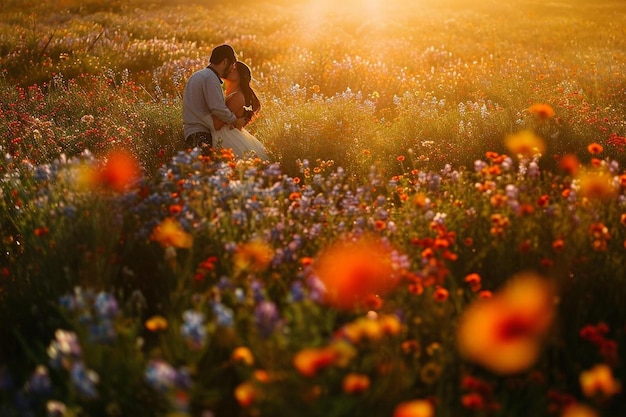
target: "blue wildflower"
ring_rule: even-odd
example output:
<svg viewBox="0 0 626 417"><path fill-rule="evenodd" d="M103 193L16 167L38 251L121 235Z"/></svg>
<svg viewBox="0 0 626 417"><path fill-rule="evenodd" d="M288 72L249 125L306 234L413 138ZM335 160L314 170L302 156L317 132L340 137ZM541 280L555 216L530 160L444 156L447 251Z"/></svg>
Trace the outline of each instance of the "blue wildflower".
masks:
<svg viewBox="0 0 626 417"><path fill-rule="evenodd" d="M48 396L52 391L52 385L49 373L47 368L42 365L38 365L35 369L29 378L25 385L24 390L26 392L31 393L42 396Z"/></svg>
<svg viewBox="0 0 626 417"><path fill-rule="evenodd" d="M183 323L180 330L182 336L191 348L200 349L205 345L207 337L207 331L205 325L204 326L205 317L203 313L192 310L188 310L183 313Z"/></svg>
<svg viewBox="0 0 626 417"><path fill-rule="evenodd" d="M216 321L219 326L228 327L232 327L234 324L234 314L232 310L223 304L219 302L215 302L212 306Z"/></svg>
<svg viewBox="0 0 626 417"><path fill-rule="evenodd" d="M103 291L97 294L94 303L94 307L97 313L100 318L112 318L116 316L119 311L117 302L115 298L112 294L107 293Z"/></svg>
<svg viewBox="0 0 626 417"><path fill-rule="evenodd" d="M80 361L74 363L70 371L71 380L73 385L79 394L87 398L97 398L98 394L95 386L99 381L99 377L96 372L85 368L84 364Z"/></svg>
<svg viewBox="0 0 626 417"><path fill-rule="evenodd" d="M158 391L164 393L175 386L175 382L177 375L176 370L168 363L162 360L151 360L146 367L144 374L144 379L149 386Z"/></svg>

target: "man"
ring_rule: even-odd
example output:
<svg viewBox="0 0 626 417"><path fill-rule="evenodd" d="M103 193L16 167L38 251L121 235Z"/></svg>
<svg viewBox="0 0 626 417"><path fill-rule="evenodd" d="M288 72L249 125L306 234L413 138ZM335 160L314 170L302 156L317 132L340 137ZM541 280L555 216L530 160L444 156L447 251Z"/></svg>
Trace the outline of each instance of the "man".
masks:
<svg viewBox="0 0 626 417"><path fill-rule="evenodd" d="M229 110L225 103L224 93L222 87L222 79L227 77L234 67L237 60L234 50L230 45L221 45L213 49L210 58L210 63L207 67L192 74L186 84L183 96L183 126L186 145L190 147L213 147L211 130L214 130L213 115L224 122L237 128L243 127L245 123L245 118L239 118Z"/></svg>

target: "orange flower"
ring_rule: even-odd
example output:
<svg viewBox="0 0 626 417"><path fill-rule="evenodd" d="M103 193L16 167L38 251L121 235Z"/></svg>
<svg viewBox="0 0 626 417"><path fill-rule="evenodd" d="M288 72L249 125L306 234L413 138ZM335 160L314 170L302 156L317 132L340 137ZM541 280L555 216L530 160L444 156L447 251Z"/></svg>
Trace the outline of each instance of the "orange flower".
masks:
<svg viewBox="0 0 626 417"><path fill-rule="evenodd" d="M128 151L121 149L117 149L108 153L106 157L106 161L97 173L97 182L116 191L124 191L138 179L140 170L138 162L134 156Z"/></svg>
<svg viewBox="0 0 626 417"><path fill-rule="evenodd" d="M548 206L549 204L550 198L548 195L544 194L537 199L537 205L540 207L544 208Z"/></svg>
<svg viewBox="0 0 626 417"><path fill-rule="evenodd" d="M437 287L435 291L434 292L433 296L436 302L440 303L444 302L448 299L449 295L449 294L448 290L442 287Z"/></svg>
<svg viewBox="0 0 626 417"><path fill-rule="evenodd" d="M402 328L402 325L399 318L396 315L388 314L387 315L383 315L379 317L379 321L382 329L385 334L391 335L395 335L399 334Z"/></svg>
<svg viewBox="0 0 626 417"><path fill-rule="evenodd" d="M575 403L570 405L566 406L561 417L599 417L599 415L591 408L583 404Z"/></svg>
<svg viewBox="0 0 626 417"><path fill-rule="evenodd" d="M175 205L170 205L169 210L168 210L171 215L175 215L180 213L182 210L182 206L178 204L173 204Z"/></svg>
<svg viewBox="0 0 626 417"><path fill-rule="evenodd" d="M542 103L537 103L530 106L527 110L529 113L537 117L542 120L547 119L554 117L555 113L554 109L550 105Z"/></svg>
<svg viewBox="0 0 626 417"><path fill-rule="evenodd" d="M580 164L578 158L573 154L566 154L561 158L559 166L562 170L571 175L575 175L579 168Z"/></svg>
<svg viewBox="0 0 626 417"><path fill-rule="evenodd" d="M235 388L234 393L235 398L241 407L248 407L253 404L258 395L257 390L253 383L247 381L240 384Z"/></svg>
<svg viewBox="0 0 626 417"><path fill-rule="evenodd" d="M539 137L529 130L524 130L514 134L508 135L505 140L505 145L509 151L515 155L519 155L525 157L532 157L536 155L542 155L545 151L545 142Z"/></svg>
<svg viewBox="0 0 626 417"><path fill-rule="evenodd" d="M167 329L168 325L168 324L167 320L163 317L158 315L156 315L145 321L145 326L149 331L154 332L163 330Z"/></svg>
<svg viewBox="0 0 626 417"><path fill-rule="evenodd" d="M579 379L582 391L588 397L592 397L599 395L605 398L613 396L621 391L621 386L619 382L614 379L611 368L605 364L600 364L587 371L583 371L580 375Z"/></svg>
<svg viewBox="0 0 626 417"><path fill-rule="evenodd" d="M234 362L243 363L246 365L251 366L254 362L254 358L250 349L244 346L241 346L234 349L231 355L231 358Z"/></svg>
<svg viewBox="0 0 626 417"><path fill-rule="evenodd" d="M49 228L44 226L42 227L38 227L34 229L34 232L35 236L40 237L42 237L48 235L50 232Z"/></svg>
<svg viewBox="0 0 626 417"><path fill-rule="evenodd" d="M164 247L191 248L192 244L192 236L183 230L183 229L177 221L171 218L166 218L154 229L151 236L151 240L156 241Z"/></svg>
<svg viewBox="0 0 626 417"><path fill-rule="evenodd" d="M558 252L559 251L563 250L563 249L565 245L564 241L562 239L558 239L554 241L552 245L553 249Z"/></svg>
<svg viewBox="0 0 626 417"><path fill-rule="evenodd" d="M603 150L603 146L595 142L590 144L589 144L587 148L588 152L593 155L596 155L602 152Z"/></svg>
<svg viewBox="0 0 626 417"><path fill-rule="evenodd" d="M465 280L465 282L469 284L472 291L475 292L479 291L481 288L481 278L479 274L475 273L471 273L466 276L464 280Z"/></svg>
<svg viewBox="0 0 626 417"><path fill-rule="evenodd" d="M414 400L401 403L395 408L394 412L393 417L433 417L435 413L433 405L430 401L424 400Z"/></svg>
<svg viewBox="0 0 626 417"><path fill-rule="evenodd" d="M622 213L620 219L621 224L624 226L626 226L626 213Z"/></svg>
<svg viewBox="0 0 626 417"><path fill-rule="evenodd" d="M354 394L363 392L370 388L370 380L368 376L363 374L355 373L349 373L344 377L342 385L344 392L350 394Z"/></svg>
<svg viewBox="0 0 626 417"><path fill-rule="evenodd" d="M336 354L334 350L330 348L325 347L323 348L306 348L299 351L293 358L293 364L300 374L306 377L313 377L319 370L332 364L336 357Z"/></svg>
<svg viewBox="0 0 626 417"><path fill-rule="evenodd" d="M265 243L259 240L252 240L252 241L239 245L236 250L234 256L234 260L235 268L239 271L249 270L258 272L266 269L269 265L275 252Z"/></svg>
<svg viewBox="0 0 626 417"><path fill-rule="evenodd" d="M350 309L366 301L370 294L383 295L395 287L398 282L392 260L392 250L381 241L371 238L362 238L355 240L341 240L333 244L320 254L315 268L317 275L326 288L325 301L336 308L345 309Z"/></svg>
<svg viewBox="0 0 626 417"><path fill-rule="evenodd" d="M466 310L459 323L457 337L459 352L466 358L480 364L498 374L511 374L525 370L533 364L538 356L542 339L552 322L554 311L552 286L543 279L533 273L523 273L513 278L501 291L486 299L478 299Z"/></svg>

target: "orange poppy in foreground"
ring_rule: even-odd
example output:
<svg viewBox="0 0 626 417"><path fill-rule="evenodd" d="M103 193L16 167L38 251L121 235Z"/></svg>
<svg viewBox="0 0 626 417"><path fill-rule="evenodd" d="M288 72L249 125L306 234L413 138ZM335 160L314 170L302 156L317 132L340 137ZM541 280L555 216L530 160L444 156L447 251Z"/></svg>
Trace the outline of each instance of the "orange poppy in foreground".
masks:
<svg viewBox="0 0 626 417"><path fill-rule="evenodd" d="M459 352L467 359L473 361L498 374L514 374L525 370L534 364L540 353L542 341L553 320L554 312L554 295L553 286L546 280L532 273L523 273L513 278L505 287L490 298L477 300L466 310L459 323L457 337Z"/></svg>
<svg viewBox="0 0 626 417"><path fill-rule="evenodd" d="M320 254L314 267L317 276L326 288L325 300L329 305L342 309L351 309L366 301L371 294L382 295L388 292L398 284L398 278L392 261L393 249L381 241L373 238L360 238L355 240L343 240L336 242Z"/></svg>
<svg viewBox="0 0 626 417"><path fill-rule="evenodd" d="M395 408L394 412L393 417L433 417L435 413L434 412L434 407L430 401L424 400L415 400L411 401L408 401L401 403Z"/></svg>
<svg viewBox="0 0 626 417"><path fill-rule="evenodd" d="M138 161L131 152L121 149L117 149L108 153L106 161L99 170L97 174L98 182L107 187L116 191L124 191L136 182L140 175L140 170Z"/></svg>

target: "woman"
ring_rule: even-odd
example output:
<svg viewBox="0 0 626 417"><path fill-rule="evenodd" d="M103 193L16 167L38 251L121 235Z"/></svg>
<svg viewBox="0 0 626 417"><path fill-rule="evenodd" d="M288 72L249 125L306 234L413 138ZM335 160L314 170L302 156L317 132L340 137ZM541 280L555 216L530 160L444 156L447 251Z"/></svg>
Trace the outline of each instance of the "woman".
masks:
<svg viewBox="0 0 626 417"><path fill-rule="evenodd" d="M242 62L237 61L235 65L235 70L231 71L225 80L226 89L225 94L226 106L238 117L244 117L247 125L259 111L261 106L258 98L250 86L251 76L250 68ZM262 143L246 130L242 129L232 128L214 116L213 120L216 131L214 142L215 147L231 148L237 158L255 156L267 161L268 158Z"/></svg>

